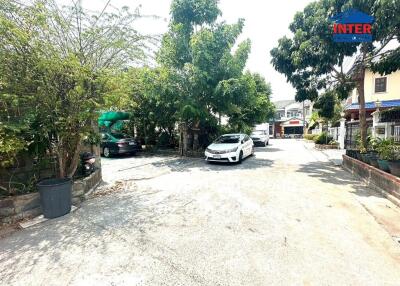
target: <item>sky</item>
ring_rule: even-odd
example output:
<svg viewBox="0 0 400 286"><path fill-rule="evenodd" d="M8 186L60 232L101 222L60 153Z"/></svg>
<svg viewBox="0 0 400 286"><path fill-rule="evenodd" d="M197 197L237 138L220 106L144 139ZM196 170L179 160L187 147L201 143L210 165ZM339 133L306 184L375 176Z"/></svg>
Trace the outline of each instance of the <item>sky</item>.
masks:
<svg viewBox="0 0 400 286"><path fill-rule="evenodd" d="M273 93L272 98L273 101L288 99L294 99L295 91L283 75L275 71L271 63L270 50L276 46L279 38L290 34L288 28L289 25L297 11L301 11L312 0L275 0L271 1L265 0L220 0L219 5L222 15L219 20L229 23L234 23L240 18L245 18L245 26L243 32L237 41L241 41L249 38L252 43L252 47L247 64L246 68L252 72L257 72L264 76L267 81L271 83ZM160 34L164 33L168 30L169 10L171 0L111 0L110 5L107 9L111 9L114 7L120 8L123 6L128 6L133 10L141 4L141 13L145 15L156 15L160 17L159 19L145 19L137 21L133 26L139 31L143 33ZM109 0L82 0L83 6L88 9L100 11ZM69 4L70 0L60 0L60 2Z"/></svg>

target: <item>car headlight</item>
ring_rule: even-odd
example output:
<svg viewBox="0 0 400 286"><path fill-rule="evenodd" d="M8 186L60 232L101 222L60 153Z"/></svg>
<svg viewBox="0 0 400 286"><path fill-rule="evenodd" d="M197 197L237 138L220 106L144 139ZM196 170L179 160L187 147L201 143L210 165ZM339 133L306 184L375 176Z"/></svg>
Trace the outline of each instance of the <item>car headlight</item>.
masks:
<svg viewBox="0 0 400 286"><path fill-rule="evenodd" d="M238 148L239 147L237 147L227 150L226 149L226 153L236 152Z"/></svg>
<svg viewBox="0 0 400 286"><path fill-rule="evenodd" d="M206 152L212 153L212 150L208 148L206 148Z"/></svg>

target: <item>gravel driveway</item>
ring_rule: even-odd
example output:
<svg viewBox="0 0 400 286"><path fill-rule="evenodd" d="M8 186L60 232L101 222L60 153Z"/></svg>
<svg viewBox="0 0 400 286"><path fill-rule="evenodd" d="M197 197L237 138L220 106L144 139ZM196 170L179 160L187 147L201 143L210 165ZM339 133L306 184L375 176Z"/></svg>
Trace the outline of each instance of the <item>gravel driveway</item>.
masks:
<svg viewBox="0 0 400 286"><path fill-rule="evenodd" d="M256 154L238 165L207 164L202 159L183 159L171 156L162 156L104 159L103 164L103 176L106 183L75 212L16 233L0 241L0 285L364 285L400 285L400 246L362 203L364 199L376 197L346 172L332 164L319 152L306 148L302 140L282 140L271 140L271 145L265 148L257 148ZM395 206L389 205L394 213L399 211Z"/></svg>

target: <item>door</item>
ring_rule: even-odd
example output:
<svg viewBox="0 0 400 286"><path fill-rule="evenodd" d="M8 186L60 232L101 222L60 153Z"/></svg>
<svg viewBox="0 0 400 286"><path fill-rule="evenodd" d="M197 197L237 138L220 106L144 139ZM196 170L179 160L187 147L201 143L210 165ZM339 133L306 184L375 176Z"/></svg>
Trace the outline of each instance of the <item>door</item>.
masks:
<svg viewBox="0 0 400 286"><path fill-rule="evenodd" d="M265 137L265 141L268 145L269 141L269 130L266 130L264 133Z"/></svg>
<svg viewBox="0 0 400 286"><path fill-rule="evenodd" d="M107 134L103 133L101 135L101 142L100 147L103 148L107 146L107 143L109 139L109 136Z"/></svg>
<svg viewBox="0 0 400 286"><path fill-rule="evenodd" d="M251 139L250 141L250 137L247 135L245 135L244 138L244 147L246 151L245 153L244 151L245 155L246 156L247 156L251 154L253 145Z"/></svg>

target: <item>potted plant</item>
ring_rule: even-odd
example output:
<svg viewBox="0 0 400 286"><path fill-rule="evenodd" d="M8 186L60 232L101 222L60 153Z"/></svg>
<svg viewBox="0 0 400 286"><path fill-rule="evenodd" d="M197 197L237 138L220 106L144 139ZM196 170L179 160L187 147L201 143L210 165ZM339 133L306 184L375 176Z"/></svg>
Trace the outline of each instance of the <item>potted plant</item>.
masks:
<svg viewBox="0 0 400 286"><path fill-rule="evenodd" d="M360 161L361 161L361 157L360 150L354 150L354 158Z"/></svg>
<svg viewBox="0 0 400 286"><path fill-rule="evenodd" d="M360 150L360 155L361 161L366 162L364 163L368 163L367 160L367 156L366 158L367 153L367 149L365 147L361 147Z"/></svg>
<svg viewBox="0 0 400 286"><path fill-rule="evenodd" d="M85 137L93 131L93 122L97 115L95 111L98 99L97 90L94 84L93 73L81 65L76 57L64 59L56 58L42 59L41 72L45 79L42 83L37 95L37 102L43 107L36 114L36 121L40 122L40 132L48 142L47 154L53 157L56 162L57 170L57 177L40 181L37 185L39 191L43 214L48 218L52 218L64 215L70 211L71 205L72 178L75 174L80 161L81 148Z"/></svg>
<svg viewBox="0 0 400 286"><path fill-rule="evenodd" d="M346 155L352 158L355 158L356 157L356 153L354 152L357 150L350 149L346 149Z"/></svg>
<svg viewBox="0 0 400 286"><path fill-rule="evenodd" d="M376 149L377 149L379 155L379 159L377 161L379 168L380 169L386 172L390 172L388 161L392 158L393 154L392 155L393 147L393 139L382 139L378 144Z"/></svg>
<svg viewBox="0 0 400 286"><path fill-rule="evenodd" d="M400 177L400 162L399 145L397 144L393 141L391 145L390 146L390 155L388 159L388 166L390 170L390 173L396 176Z"/></svg>
<svg viewBox="0 0 400 286"><path fill-rule="evenodd" d="M376 168L379 168L378 162L379 156L377 152L369 152L365 155L367 160L370 165Z"/></svg>
<svg viewBox="0 0 400 286"><path fill-rule="evenodd" d="M38 5L20 4L14 1L1 14L2 34L7 36L1 38L0 45L3 49L0 54L1 66L0 94L16 95L15 105L23 103L17 114L27 114L26 109L30 109L29 120L35 120L37 128L30 128L35 137L46 146L45 156L54 158L58 177L37 183L42 196L43 210L46 217L49 204L61 210L56 215L64 214L69 207L59 207L60 201L71 203L67 193L71 191L72 180L79 163L82 141L93 129L92 122L97 121L97 111L103 108L104 99L110 97L111 102L120 103L119 93L114 93L120 90L120 84L116 84L121 78L128 87L128 82L120 76L122 71L126 72L133 62L145 60L149 37L138 34L131 24L134 16L126 9L113 13L102 12L98 15L87 13L79 3L74 8L66 7L61 10L44 0L38 11ZM61 193L56 201L46 196L55 195L59 190ZM93 24L93 16L97 19ZM74 19L79 19L76 24ZM5 80L6 75L10 80Z"/></svg>
<svg viewBox="0 0 400 286"><path fill-rule="evenodd" d="M357 159L364 162L368 164L371 164L370 160L371 154L373 154L377 155L377 153L375 149L376 138L374 138L370 132L368 133L367 140L367 146L362 146L362 142L360 133L358 132L357 132L355 137L356 141L356 145L359 150L356 154Z"/></svg>
<svg viewBox="0 0 400 286"><path fill-rule="evenodd" d="M368 146L369 149L366 155L366 160L367 158L368 163L374 167L379 168L378 162L379 156L376 148L377 148L378 145L381 139L376 137L374 138L370 138Z"/></svg>

